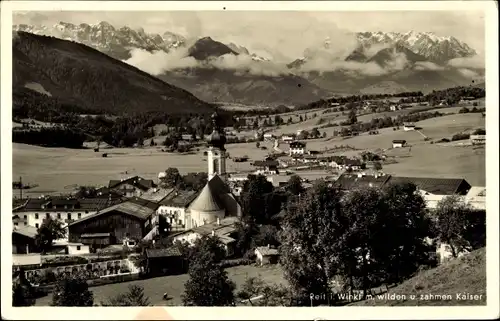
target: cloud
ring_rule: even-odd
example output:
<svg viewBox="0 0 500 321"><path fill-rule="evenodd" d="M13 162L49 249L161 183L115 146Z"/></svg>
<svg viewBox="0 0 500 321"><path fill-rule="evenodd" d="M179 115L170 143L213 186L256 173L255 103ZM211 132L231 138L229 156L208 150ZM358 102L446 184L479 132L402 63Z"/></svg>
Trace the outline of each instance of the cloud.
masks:
<svg viewBox="0 0 500 321"><path fill-rule="evenodd" d="M445 68L445 67L437 65L437 64L427 61L419 61L415 63L415 69L420 70L444 70Z"/></svg>
<svg viewBox="0 0 500 321"><path fill-rule="evenodd" d="M462 75L468 78L476 78L480 77L480 75L473 71L469 69L463 68L462 68L458 70Z"/></svg>
<svg viewBox="0 0 500 321"><path fill-rule="evenodd" d="M130 52L131 58L123 62L132 65L146 72L156 76L168 71L173 71L180 69L197 67L202 68L215 68L223 70L230 70L240 74L249 73L255 75L277 77L291 73L284 64L265 61L254 61L251 56L242 54L238 55L227 54L219 57L214 57L202 62L196 60L192 57L188 56L188 50L185 48L180 48L167 53L160 51L151 53L145 50L135 49Z"/></svg>
<svg viewBox="0 0 500 321"><path fill-rule="evenodd" d="M484 55L476 55L471 57L465 58L459 58L451 59L447 64L454 67L461 68L466 68L481 69L485 68L485 59Z"/></svg>

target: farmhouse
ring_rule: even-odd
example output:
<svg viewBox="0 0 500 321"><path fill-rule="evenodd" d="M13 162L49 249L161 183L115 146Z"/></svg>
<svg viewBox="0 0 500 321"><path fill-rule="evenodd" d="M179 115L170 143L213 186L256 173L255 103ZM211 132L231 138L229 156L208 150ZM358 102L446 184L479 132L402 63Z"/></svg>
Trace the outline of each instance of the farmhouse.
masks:
<svg viewBox="0 0 500 321"><path fill-rule="evenodd" d="M356 174L348 174L344 173L335 181L333 185L343 190L351 190L353 189L370 187L377 188L381 188L387 183L391 176L382 174L378 175L370 176L372 175L366 175L362 173Z"/></svg>
<svg viewBox="0 0 500 321"><path fill-rule="evenodd" d="M196 197L200 194L196 191L189 191L178 189L176 189L170 193L159 202L159 206L156 212L157 215L161 215L165 216L166 220L170 224L173 231L177 230L181 230L185 228L186 224L186 212L187 208ZM156 223L156 216L154 220Z"/></svg>
<svg viewBox="0 0 500 321"><path fill-rule="evenodd" d="M411 131L415 130L415 125L412 123L405 123L403 127L404 131Z"/></svg>
<svg viewBox="0 0 500 321"><path fill-rule="evenodd" d="M230 256L234 253L234 248L236 241L236 234L237 232L236 223L240 221L238 217L227 217L223 219L217 219L215 222L196 227L174 236L173 238L173 242L186 242L191 245L194 245L195 241L203 236L217 236L224 245L227 255Z"/></svg>
<svg viewBox="0 0 500 321"><path fill-rule="evenodd" d="M291 142L289 145L290 148L289 153L290 157L292 155L303 155L305 152L305 150L306 144L301 142L296 141L298 142Z"/></svg>
<svg viewBox="0 0 500 321"><path fill-rule="evenodd" d="M95 214L99 210L116 203L124 201L120 199L111 200L103 198L80 199L69 197L54 197L44 197L33 199L29 199L22 205L12 211L20 218L18 224L22 224L25 226L31 226L38 228L46 217L50 217L54 220L60 220L66 223Z"/></svg>
<svg viewBox="0 0 500 321"><path fill-rule="evenodd" d="M466 202L474 208L478 210L486 210L486 188L481 186L473 186L466 195L465 198Z"/></svg>
<svg viewBox="0 0 500 321"><path fill-rule="evenodd" d="M393 146L393 148L401 148L406 146L406 140L393 140L392 144Z"/></svg>
<svg viewBox="0 0 500 321"><path fill-rule="evenodd" d="M82 243L90 246L91 250L98 248L102 248L116 244L123 244L123 241L129 239L137 241L144 239L153 229L152 217L156 210L157 206L153 202L145 203L148 201L135 199L108 207L93 214L76 221L69 223L68 227L69 231L69 241L73 243Z"/></svg>
<svg viewBox="0 0 500 321"><path fill-rule="evenodd" d="M281 138L282 141L285 142L290 142L294 141L294 136L290 135L282 135Z"/></svg>
<svg viewBox="0 0 500 321"><path fill-rule="evenodd" d="M481 145L486 143L486 135L470 135L470 142L474 145Z"/></svg>
<svg viewBox="0 0 500 321"><path fill-rule="evenodd" d="M263 136L264 139L266 140L270 140L274 139L274 135L270 133L265 133Z"/></svg>
<svg viewBox="0 0 500 321"><path fill-rule="evenodd" d="M12 254L25 254L36 253L37 249L35 239L37 232L37 228L30 226L24 226L19 228L15 227L12 233Z"/></svg>
<svg viewBox="0 0 500 321"><path fill-rule="evenodd" d="M255 161L252 165L258 168L258 175L259 173L266 174L277 174L278 170L279 162L275 160L273 160L267 159L269 160L259 161Z"/></svg>
<svg viewBox="0 0 500 321"><path fill-rule="evenodd" d="M262 247L257 247L255 250L256 260L259 265L271 264L275 264L278 263L279 257L279 253L277 249L271 248L269 244L268 246Z"/></svg>
<svg viewBox="0 0 500 321"><path fill-rule="evenodd" d="M108 185L108 189L118 191L127 197L140 196L143 194L156 187L156 184L152 180L148 179L144 179L138 176L134 176L126 179L116 180L110 180Z"/></svg>

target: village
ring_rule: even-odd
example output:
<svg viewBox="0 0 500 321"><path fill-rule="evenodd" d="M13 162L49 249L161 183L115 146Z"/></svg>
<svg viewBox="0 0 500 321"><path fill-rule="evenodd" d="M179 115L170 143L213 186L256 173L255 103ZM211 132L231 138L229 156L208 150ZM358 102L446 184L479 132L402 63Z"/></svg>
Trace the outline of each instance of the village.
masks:
<svg viewBox="0 0 500 321"><path fill-rule="evenodd" d="M464 177L445 178L401 176L384 173L382 166L388 157L383 149L378 153L366 151L354 156L340 156L331 151L309 149L306 139L299 139L303 130L278 136L270 133L258 132L261 138L256 147L267 142L273 146L264 159L251 161L252 170L228 173L226 164L230 158L226 149L226 131L219 124L219 117L213 114L214 130L206 139L208 146L203 154L206 159L206 177L200 176L197 187L187 188L175 183L182 177L176 169L171 168L158 174L157 179L144 178L138 175L110 181L105 186L73 195L43 195L33 198L17 199L13 211L13 268L22 270L30 284L49 294L60 275L83 274L91 286L138 280L162 276L187 273L188 263L179 246L183 244L193 246L199 238L215 237L223 244L226 266L252 265L257 269L279 265L280 251L275 241L263 242L243 253L239 247L242 220L245 210L241 195L249 192L250 181L260 177L270 184L272 194L287 190L294 183L307 190L320 180L346 193L360 189L372 188L380 190L394 184L414 184L430 210L436 209L441 200L457 195L475 210L485 211L485 186L471 186ZM446 243L438 242L435 249L435 256L438 262L444 262L454 255ZM45 236L50 243L40 247L41 231L52 228L53 222L59 222L60 230L56 239ZM271 211L272 220L280 221L286 213L286 201L273 209L261 208L262 213ZM385 151L411 148L404 139L394 139ZM468 145L481 145L485 144L485 135L470 135ZM231 157L234 163L250 162L247 155ZM401 131L418 131L414 123L405 123ZM354 149L346 145L336 149Z"/></svg>

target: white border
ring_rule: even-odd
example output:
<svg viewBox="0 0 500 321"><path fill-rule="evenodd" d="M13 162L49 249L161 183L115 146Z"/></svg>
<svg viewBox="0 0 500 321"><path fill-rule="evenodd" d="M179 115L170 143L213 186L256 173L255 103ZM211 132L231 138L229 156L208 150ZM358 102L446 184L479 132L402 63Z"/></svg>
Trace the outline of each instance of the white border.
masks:
<svg viewBox="0 0 500 321"><path fill-rule="evenodd" d="M2 249L1 253L2 265L2 317L8 319L66 320L73 319L97 320L114 319L205 319L210 320L241 319L314 319L318 318L333 319L358 319L362 318L385 319L452 319L495 318L499 316L499 263L498 166L498 110L499 106L498 93L498 9L494 1L342 1L292 1L241 1L219 2L211 1L159 2L133 1L127 2L112 1L104 2L80 1L14 1L1 1L1 7L1 107L1 171L2 193L1 197L2 211ZM12 179L11 106L12 102L11 30L12 20L12 11L46 10L89 11L98 5L99 11L153 11L206 10L222 10L224 6L226 11L255 10L276 11L282 10L299 11L393 11L424 10L463 11L479 10L485 13L485 39L489 39L486 43L486 95L487 115L486 124L488 139L486 147L488 220L487 227L487 295L488 305L484 307L364 307L270 308L251 307L231 308L186 308L182 307L124 308L57 308L45 307L11 308L12 299L10 286L11 282L11 222L10 217L12 193L11 185Z"/></svg>

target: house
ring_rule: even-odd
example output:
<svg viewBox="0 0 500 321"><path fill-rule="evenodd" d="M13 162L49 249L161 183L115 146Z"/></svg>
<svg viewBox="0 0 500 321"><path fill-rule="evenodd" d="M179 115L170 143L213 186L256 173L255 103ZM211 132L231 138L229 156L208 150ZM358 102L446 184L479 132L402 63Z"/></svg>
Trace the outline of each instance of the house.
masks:
<svg viewBox="0 0 500 321"><path fill-rule="evenodd" d="M156 214L165 216L173 231L181 230L186 227L186 211L188 207L194 199L198 196L199 192L197 191L188 191L179 189L175 189L164 198L158 202L159 207L157 209ZM156 216L153 221L156 222Z"/></svg>
<svg viewBox="0 0 500 321"><path fill-rule="evenodd" d="M486 143L486 135L470 135L470 141L472 144L473 145L481 145Z"/></svg>
<svg viewBox="0 0 500 321"><path fill-rule="evenodd" d="M352 170L360 170L364 168L365 166L363 162L361 160L357 159L350 159L348 158L344 160L344 168Z"/></svg>
<svg viewBox="0 0 500 321"><path fill-rule="evenodd" d="M95 214L97 211L106 207L123 201L123 199L92 198L84 199L79 199L72 197L52 196L50 197L44 197L29 199L21 206L13 209L13 214L16 214L19 218L18 224L22 223L25 226L31 226L38 228L46 217L50 217L54 220L60 220L66 223Z"/></svg>
<svg viewBox="0 0 500 321"><path fill-rule="evenodd" d="M416 127L413 123L405 123L403 126L404 131L411 131L415 130L415 126Z"/></svg>
<svg viewBox="0 0 500 321"><path fill-rule="evenodd" d="M264 140L271 140L275 138L273 134L269 133L265 133L263 136Z"/></svg>
<svg viewBox="0 0 500 321"><path fill-rule="evenodd" d="M373 176L362 173L354 174L345 174L340 175L338 179L333 183L333 186L341 189L342 190L352 190L354 189L371 187L376 188L381 188L387 183L391 176L382 174Z"/></svg>
<svg viewBox="0 0 500 321"><path fill-rule="evenodd" d="M38 249L35 242L35 238L37 234L37 228L30 226L24 226L20 227L14 227L12 234L12 254L24 254L37 253Z"/></svg>
<svg viewBox="0 0 500 321"><path fill-rule="evenodd" d="M140 196L144 193L148 192L149 190L157 187L153 180L149 179L145 179L137 176L133 176L125 179L117 180L110 180L108 185L108 189L118 191L127 197Z"/></svg>
<svg viewBox="0 0 500 321"><path fill-rule="evenodd" d="M258 173L256 174L277 174L278 170L279 162L275 160L266 160L262 161L254 161L252 165L258 168Z"/></svg>
<svg viewBox="0 0 500 321"><path fill-rule="evenodd" d="M174 246L166 248L160 248L146 249L144 252L146 260L145 270L147 274L151 276L168 275L187 273L187 264L184 259L179 249Z"/></svg>
<svg viewBox="0 0 500 321"><path fill-rule="evenodd" d="M401 148L406 146L406 140L393 140L392 142L393 148Z"/></svg>
<svg viewBox="0 0 500 321"><path fill-rule="evenodd" d="M336 107L340 106L340 103L334 102L330 102L330 106L332 107Z"/></svg>
<svg viewBox="0 0 500 321"><path fill-rule="evenodd" d="M237 230L236 223L241 220L235 216L219 219L215 222L199 226L173 236L173 243L180 242L185 242L191 245L194 245L195 241L203 236L217 236L224 245L227 257L233 255L236 241Z"/></svg>
<svg viewBox="0 0 500 321"><path fill-rule="evenodd" d="M72 222L68 223L69 237L69 242L74 243L82 243L90 246L91 251L111 245L122 244L124 239L131 239L136 241L140 241L144 238L153 230L152 217L158 206L151 202L145 200L133 199L106 208L96 213Z"/></svg>
<svg viewBox="0 0 500 321"><path fill-rule="evenodd" d="M447 196L456 195L466 196L472 186L464 179L458 178L439 178L417 177L406 177L392 176L385 184L392 184L411 183L417 186L419 191L426 202L428 208L436 208L438 202Z"/></svg>
<svg viewBox="0 0 500 321"><path fill-rule="evenodd" d="M282 135L281 138L282 141L285 142L293 142L295 138L293 137L295 136L289 135Z"/></svg>
<svg viewBox="0 0 500 321"><path fill-rule="evenodd" d="M400 106L398 105L391 105L389 109L392 111L396 111L400 109Z"/></svg>
<svg viewBox="0 0 500 321"><path fill-rule="evenodd" d="M268 245L269 246L261 247L257 247L255 250L256 260L259 265L274 264L278 263L279 259L279 253L277 249L272 248Z"/></svg>
<svg viewBox="0 0 500 321"><path fill-rule="evenodd" d="M307 163L317 163L318 161L318 160L317 156L311 155L305 154L307 155L305 155L301 158L302 162Z"/></svg>
<svg viewBox="0 0 500 321"><path fill-rule="evenodd" d="M465 198L466 202L474 208L478 210L486 210L486 188L481 186L472 186L469 191L466 195Z"/></svg>
<svg viewBox="0 0 500 321"><path fill-rule="evenodd" d="M289 153L290 157L292 155L303 155L305 152L306 143L300 142L296 141L298 142L291 142L289 145L290 148Z"/></svg>

